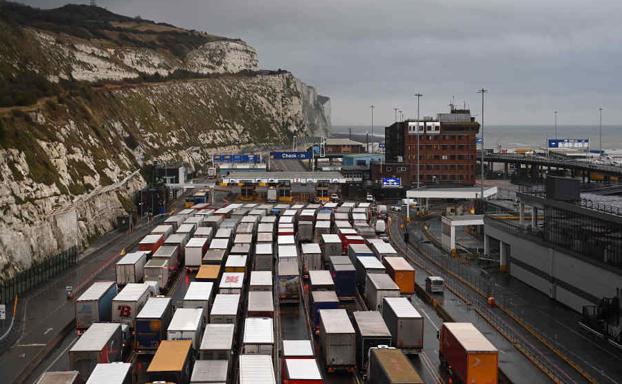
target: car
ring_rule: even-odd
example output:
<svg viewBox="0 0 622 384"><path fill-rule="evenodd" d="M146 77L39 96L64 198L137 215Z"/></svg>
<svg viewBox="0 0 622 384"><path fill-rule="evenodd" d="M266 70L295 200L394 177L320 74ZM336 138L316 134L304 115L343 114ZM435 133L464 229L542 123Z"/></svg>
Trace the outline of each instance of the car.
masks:
<svg viewBox="0 0 622 384"><path fill-rule="evenodd" d="M335 193L331 194L330 198L332 202L338 202L339 200L339 195Z"/></svg>
<svg viewBox="0 0 622 384"><path fill-rule="evenodd" d="M367 202L374 202L375 200L373 195L371 194L367 194L366 199Z"/></svg>
<svg viewBox="0 0 622 384"><path fill-rule="evenodd" d="M396 205L392 207L392 210L395 212L399 212L403 209L402 208L400 205Z"/></svg>

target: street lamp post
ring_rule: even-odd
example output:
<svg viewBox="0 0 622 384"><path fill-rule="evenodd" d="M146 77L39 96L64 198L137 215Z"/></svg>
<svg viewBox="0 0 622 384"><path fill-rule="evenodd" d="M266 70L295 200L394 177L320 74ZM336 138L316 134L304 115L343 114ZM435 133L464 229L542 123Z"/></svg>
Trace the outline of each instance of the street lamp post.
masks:
<svg viewBox="0 0 622 384"><path fill-rule="evenodd" d="M417 172L417 189L421 188L420 187L420 134L419 129L420 121L420 99L423 95L420 93L415 93L417 94L413 95L417 97L417 137L416 135L417 144L416 142L417 148L417 160L416 164Z"/></svg>
<svg viewBox="0 0 622 384"><path fill-rule="evenodd" d="M481 94L481 192L480 197L483 203L484 197L484 177L485 179L484 170L484 161L485 157L484 151L485 153L484 146L484 109L485 93L487 93L486 89L483 88L476 92Z"/></svg>
<svg viewBox="0 0 622 384"><path fill-rule="evenodd" d="M374 110L375 106L373 105L370 106L371 112L371 133L372 137L371 146L371 152L368 147L368 151L372 153L373 153L373 149L374 131L374 122L373 118Z"/></svg>
<svg viewBox="0 0 622 384"><path fill-rule="evenodd" d="M558 125L558 118L557 120L558 111L554 111L554 129L555 139L558 139L557 129Z"/></svg>
<svg viewBox="0 0 622 384"><path fill-rule="evenodd" d="M601 156L603 155L602 140L602 113L603 109L601 106L599 109L599 151Z"/></svg>
<svg viewBox="0 0 622 384"><path fill-rule="evenodd" d="M394 110L394 116L395 114L394 119L396 123L398 121L397 116L398 108L393 108Z"/></svg>

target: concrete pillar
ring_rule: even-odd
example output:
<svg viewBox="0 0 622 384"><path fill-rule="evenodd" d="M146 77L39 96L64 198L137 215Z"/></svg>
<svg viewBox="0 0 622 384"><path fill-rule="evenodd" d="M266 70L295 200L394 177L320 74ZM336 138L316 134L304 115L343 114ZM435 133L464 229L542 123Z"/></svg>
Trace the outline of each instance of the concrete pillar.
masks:
<svg viewBox="0 0 622 384"><path fill-rule="evenodd" d="M519 224L522 225L523 223L523 218L524 204L521 200L519 203Z"/></svg>
<svg viewBox="0 0 622 384"><path fill-rule="evenodd" d="M531 218L531 225L532 229L536 230L537 220L537 209L536 207L532 207Z"/></svg>
<svg viewBox="0 0 622 384"><path fill-rule="evenodd" d="M484 235L484 252L483 250L484 257L487 257L489 253L489 236L485 234Z"/></svg>
<svg viewBox="0 0 622 384"><path fill-rule="evenodd" d="M452 225L450 225L450 251L456 248L455 239L455 227Z"/></svg>
<svg viewBox="0 0 622 384"><path fill-rule="evenodd" d="M502 241L500 239L499 243L500 247L500 271L504 272L507 271L507 263L506 244Z"/></svg>
<svg viewBox="0 0 622 384"><path fill-rule="evenodd" d="M505 178L508 178L509 176L509 163L505 163L504 166L504 172Z"/></svg>

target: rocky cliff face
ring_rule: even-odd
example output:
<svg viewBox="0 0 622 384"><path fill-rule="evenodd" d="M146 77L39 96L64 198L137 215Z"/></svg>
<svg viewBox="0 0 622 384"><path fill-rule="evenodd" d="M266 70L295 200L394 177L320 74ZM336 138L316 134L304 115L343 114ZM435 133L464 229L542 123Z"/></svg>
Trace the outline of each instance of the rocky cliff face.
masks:
<svg viewBox="0 0 622 384"><path fill-rule="evenodd" d="M287 72L258 72L255 51L243 42L195 33L182 51L175 52L153 44L121 44L118 39L86 39L44 29L32 22L19 25L3 23L0 19L0 38L8 43L0 46L0 83L23 85L32 79L45 91L31 105L0 107L0 276L8 276L36 261L75 245L85 246L93 239L114 227L118 216L132 209L134 193L146 185L139 169L155 161L182 162L192 169L204 166L214 153L237 150L242 145L287 143L293 135L324 135L330 123L329 100ZM153 35L161 32L190 33L171 26L124 20L123 29L148 30ZM118 17L107 23L121 29ZM16 96L8 101L24 100Z"/></svg>

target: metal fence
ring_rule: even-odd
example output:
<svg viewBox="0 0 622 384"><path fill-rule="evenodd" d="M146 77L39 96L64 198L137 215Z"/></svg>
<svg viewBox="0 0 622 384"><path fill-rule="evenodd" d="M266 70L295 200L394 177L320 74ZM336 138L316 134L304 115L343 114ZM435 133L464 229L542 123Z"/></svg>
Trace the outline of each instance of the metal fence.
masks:
<svg viewBox="0 0 622 384"><path fill-rule="evenodd" d="M54 256L46 258L40 262L34 264L29 268L19 272L11 278L0 282L0 303L5 303L8 307L16 295L21 295L29 291L52 278L76 264L78 257L78 249L74 246Z"/></svg>

